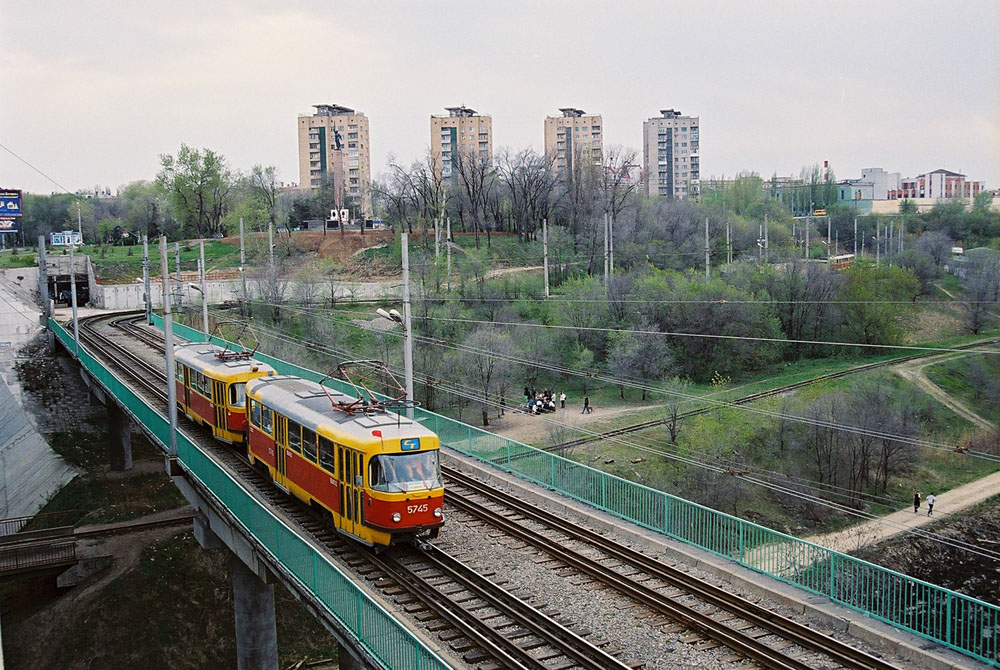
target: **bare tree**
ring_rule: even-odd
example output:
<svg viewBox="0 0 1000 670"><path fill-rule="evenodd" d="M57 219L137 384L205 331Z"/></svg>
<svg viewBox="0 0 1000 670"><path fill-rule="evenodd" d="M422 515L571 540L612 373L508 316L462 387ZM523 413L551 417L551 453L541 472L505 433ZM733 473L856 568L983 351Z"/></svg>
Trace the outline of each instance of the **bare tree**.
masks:
<svg viewBox="0 0 1000 670"><path fill-rule="evenodd" d="M497 174L509 203L509 212L519 239L523 241L530 239L537 229L542 218L547 217L556 183L556 174L553 169L554 156L542 155L530 149L523 150L515 154L506 148L497 155Z"/></svg>
<svg viewBox="0 0 1000 670"><path fill-rule="evenodd" d="M455 154L455 167L457 172L458 184L465 196L468 209L474 228L477 250L480 246L480 231L484 231L487 236L487 246L491 244L490 227L486 225L486 221L497 180L491 157L483 155L475 151Z"/></svg>
<svg viewBox="0 0 1000 670"><path fill-rule="evenodd" d="M667 385L665 390L669 396L665 404L667 417L666 425L669 431L671 444L675 444L679 433L679 426L680 416L686 407L690 407L690 380L674 377Z"/></svg>
<svg viewBox="0 0 1000 670"><path fill-rule="evenodd" d="M465 353L466 375L475 379L482 394L479 399L483 426L489 426L489 405L500 400L501 389L509 386L518 367L510 360L514 354L513 344L509 335L499 332L497 328L487 325L473 332L464 344L476 353Z"/></svg>

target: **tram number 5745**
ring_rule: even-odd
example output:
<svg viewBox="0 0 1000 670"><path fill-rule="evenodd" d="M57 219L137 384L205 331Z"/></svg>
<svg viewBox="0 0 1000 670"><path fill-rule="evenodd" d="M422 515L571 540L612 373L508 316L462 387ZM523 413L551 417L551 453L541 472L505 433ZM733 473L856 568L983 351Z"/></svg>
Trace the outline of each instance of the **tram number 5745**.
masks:
<svg viewBox="0 0 1000 670"><path fill-rule="evenodd" d="M429 510L429 505L427 503L416 505L407 505L407 513L412 514L426 512Z"/></svg>

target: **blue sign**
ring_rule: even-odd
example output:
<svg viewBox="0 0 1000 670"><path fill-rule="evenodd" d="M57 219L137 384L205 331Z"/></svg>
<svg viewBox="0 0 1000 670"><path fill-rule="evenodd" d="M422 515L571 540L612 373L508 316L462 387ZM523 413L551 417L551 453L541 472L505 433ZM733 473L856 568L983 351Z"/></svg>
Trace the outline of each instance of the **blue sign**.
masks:
<svg viewBox="0 0 1000 670"><path fill-rule="evenodd" d="M401 440L401 451L412 451L420 449L420 438L407 438Z"/></svg>
<svg viewBox="0 0 1000 670"><path fill-rule="evenodd" d="M22 217L22 194L20 190L0 190L0 217Z"/></svg>
<svg viewBox="0 0 1000 670"><path fill-rule="evenodd" d="M7 233L16 233L20 232L20 223L17 219L0 217L0 234Z"/></svg>

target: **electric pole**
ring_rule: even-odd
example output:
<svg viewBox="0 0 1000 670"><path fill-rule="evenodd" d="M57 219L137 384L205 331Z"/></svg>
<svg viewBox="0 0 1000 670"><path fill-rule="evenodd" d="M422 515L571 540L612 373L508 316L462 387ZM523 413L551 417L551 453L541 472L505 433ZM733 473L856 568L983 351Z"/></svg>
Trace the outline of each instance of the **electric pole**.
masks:
<svg viewBox="0 0 1000 670"><path fill-rule="evenodd" d="M542 226L543 260L544 290L546 298L550 297L549 275L548 266L548 255L547 232L547 219L543 217Z"/></svg>
<svg viewBox="0 0 1000 670"><path fill-rule="evenodd" d="M705 222L705 272L706 280L710 279L710 253L709 230L709 219L707 216Z"/></svg>

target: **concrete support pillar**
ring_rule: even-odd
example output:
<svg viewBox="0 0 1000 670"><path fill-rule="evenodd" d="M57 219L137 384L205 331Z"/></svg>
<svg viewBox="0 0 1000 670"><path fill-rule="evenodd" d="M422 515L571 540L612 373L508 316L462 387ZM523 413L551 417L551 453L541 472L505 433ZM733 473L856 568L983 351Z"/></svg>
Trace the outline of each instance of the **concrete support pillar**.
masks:
<svg viewBox="0 0 1000 670"><path fill-rule="evenodd" d="M131 444L131 421L128 415L117 406L114 401L107 403L109 434L109 453L110 467L112 471L123 472L133 468L133 460Z"/></svg>
<svg viewBox="0 0 1000 670"><path fill-rule="evenodd" d="M338 651L338 666L339 670L366 670L364 665L348 651L345 647L341 645Z"/></svg>
<svg viewBox="0 0 1000 670"><path fill-rule="evenodd" d="M241 559L234 554L229 561L233 584L235 621L237 648L237 666L239 670L275 670L278 664L274 601L274 585L265 583L257 574L247 567Z"/></svg>

